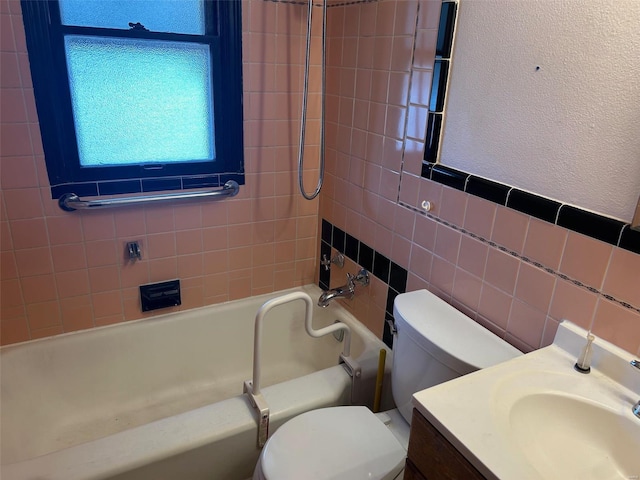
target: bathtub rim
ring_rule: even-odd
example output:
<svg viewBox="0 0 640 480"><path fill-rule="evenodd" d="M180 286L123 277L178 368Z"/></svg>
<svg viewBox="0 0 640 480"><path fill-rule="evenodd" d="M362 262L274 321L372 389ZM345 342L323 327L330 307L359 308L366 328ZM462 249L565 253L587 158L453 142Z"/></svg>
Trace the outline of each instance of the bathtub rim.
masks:
<svg viewBox="0 0 640 480"><path fill-rule="evenodd" d="M321 294L322 290L315 285L311 284L274 292L196 308L170 312L163 314L80 331L68 332L53 336L4 346L0 351L4 354L9 354L12 350L37 345L48 342L55 342L70 336L87 335L107 329L123 329L130 326L146 324L153 321L170 321L186 314L197 316L203 311L213 311L221 306L228 306L250 300L258 307L268 300L293 291L304 291L313 297ZM380 348L386 348L379 338L357 319L349 309L337 302L336 302L328 307L328 311L335 310L335 316L348 319L350 327L362 340L362 351L354 358L376 355ZM10 463L0 464L3 471L10 466L16 466L35 461L40 458L57 455L68 450L78 448L84 445L113 437L120 434L125 434L134 430L181 415L177 414L161 419L87 442L54 451L41 455ZM339 367L337 357L336 362L331 368ZM248 403L248 399L241 397ZM194 411L183 412L187 414Z"/></svg>
<svg viewBox="0 0 640 480"><path fill-rule="evenodd" d="M229 407L234 414L244 416L245 425L232 429L230 433L238 433L246 424L247 419L250 419L249 432L253 440L257 435L257 416L252 408L246 395L242 394L186 412L152 422L105 437L18 462L4 464L0 464L0 474L7 475L7 480L26 480L34 478L45 478L49 480L97 480L123 474L150 465L156 461L173 457L227 438L213 428L206 432L202 431L204 423L190 421L190 417L203 416L210 418L217 411L229 414L224 409ZM347 397L350 385L347 374L339 364L326 369L278 384L265 387L262 392L275 410L272 417L273 425L278 426L297 415L307 410L298 411L287 408L290 394L283 394L282 390L289 387L291 383L301 379L306 382L316 380L329 381L336 387L332 394L336 397ZM128 437L141 440L151 438L157 448L149 456L145 450L135 452L131 447L131 441ZM84 459L77 471L62 470L50 473L51 468L68 466L76 458ZM185 442L180 433L184 423L193 424L194 429L188 432L190 443ZM325 408L315 397L307 406L311 405L315 408ZM168 438L160 435L168 430L178 432L175 437ZM111 447L110 455L103 455L101 450ZM311 388L303 389L303 395L309 395ZM114 453L121 462L113 462ZM251 446L260 452L252 441Z"/></svg>

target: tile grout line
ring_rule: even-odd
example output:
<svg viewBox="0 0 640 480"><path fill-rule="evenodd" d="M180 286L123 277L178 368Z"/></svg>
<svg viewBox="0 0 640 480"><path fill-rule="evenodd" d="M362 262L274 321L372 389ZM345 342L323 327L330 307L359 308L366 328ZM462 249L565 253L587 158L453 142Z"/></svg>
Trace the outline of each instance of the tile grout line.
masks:
<svg viewBox="0 0 640 480"><path fill-rule="evenodd" d="M640 308L639 308L606 293L594 287L572 278L564 274L516 252L483 237L435 216L403 203L401 205L413 211L429 218L452 229L477 240L482 243L497 249L524 262L543 270L548 273L556 277L569 282L592 293L596 294L624 308L640 314Z"/></svg>

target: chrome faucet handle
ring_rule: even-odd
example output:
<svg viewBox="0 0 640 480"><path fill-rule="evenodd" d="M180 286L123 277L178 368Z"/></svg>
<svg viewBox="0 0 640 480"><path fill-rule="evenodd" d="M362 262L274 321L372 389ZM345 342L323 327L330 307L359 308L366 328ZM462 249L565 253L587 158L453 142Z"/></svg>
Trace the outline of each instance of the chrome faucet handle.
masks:
<svg viewBox="0 0 640 480"><path fill-rule="evenodd" d="M353 275L349 273L346 273L347 280L347 284L346 286L351 293L355 292L355 286L356 276Z"/></svg>
<svg viewBox="0 0 640 480"><path fill-rule="evenodd" d="M356 281L357 281L363 286L368 286L370 282L370 278L369 273L366 269L361 269L357 276L356 277Z"/></svg>
<svg viewBox="0 0 640 480"><path fill-rule="evenodd" d="M350 292L355 292L356 283L366 287L370 283L369 274L366 269L361 269L356 276L349 273L347 273L347 283L346 287L348 288Z"/></svg>
<svg viewBox="0 0 640 480"><path fill-rule="evenodd" d="M630 361L630 364L636 368L636 369L640 370L640 361L635 359Z"/></svg>
<svg viewBox="0 0 640 480"><path fill-rule="evenodd" d="M365 269L361 269L358 273L358 274L354 276L349 274L347 274L348 276L349 282L359 283L360 285L365 286L369 285L370 281L369 274L367 270Z"/></svg>
<svg viewBox="0 0 640 480"><path fill-rule="evenodd" d="M344 268L344 255L338 252L333 258L329 259L326 254L323 254L322 259L320 265L324 267L326 272L330 270L332 264L336 265L340 268Z"/></svg>

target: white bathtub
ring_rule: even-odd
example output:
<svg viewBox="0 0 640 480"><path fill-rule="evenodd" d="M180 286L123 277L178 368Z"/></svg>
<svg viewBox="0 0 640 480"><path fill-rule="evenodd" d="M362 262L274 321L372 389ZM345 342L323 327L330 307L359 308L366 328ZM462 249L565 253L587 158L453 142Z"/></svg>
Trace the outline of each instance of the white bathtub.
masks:
<svg viewBox="0 0 640 480"><path fill-rule="evenodd" d="M256 416L242 390L243 381L252 377L253 328L256 311L265 301L292 290L238 301L4 347L0 350L1 374L1 454L0 477L4 480L39 479L81 480L94 479L240 479L250 477L259 452L256 446ZM274 309L265 320L263 333L261 390L271 409L271 432L288 419L309 409L351 403L351 380L337 360L344 346L331 335L314 340L304 330L304 303L299 301ZM346 310L335 304L326 309L314 308L314 329L329 325L338 319L348 324L352 330L351 353L364 367L363 379L355 393L355 403L370 403L379 349L385 346ZM315 300L322 291L313 285L301 288Z"/></svg>

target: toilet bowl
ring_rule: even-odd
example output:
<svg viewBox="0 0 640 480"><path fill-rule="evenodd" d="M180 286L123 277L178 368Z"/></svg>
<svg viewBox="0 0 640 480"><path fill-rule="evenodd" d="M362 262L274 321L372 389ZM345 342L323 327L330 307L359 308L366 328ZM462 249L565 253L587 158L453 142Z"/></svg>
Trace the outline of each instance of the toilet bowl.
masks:
<svg viewBox="0 0 640 480"><path fill-rule="evenodd" d="M401 477L405 462L412 408L411 401L413 393L440 383L521 355L519 351L428 291L422 290L398 295L394 303L394 316L397 330L394 340L392 375L392 391L394 400L398 408L381 414L373 414L367 407L356 406L334 407L306 412L285 423L269 438L262 451L253 476L254 480L390 480Z"/></svg>
<svg viewBox="0 0 640 480"><path fill-rule="evenodd" d="M299 415L281 426L265 445L254 475L254 480L288 479L321 480L332 479L339 480L370 479L393 480L403 470L406 453L406 449L381 420L366 407L349 406L319 409Z"/></svg>

